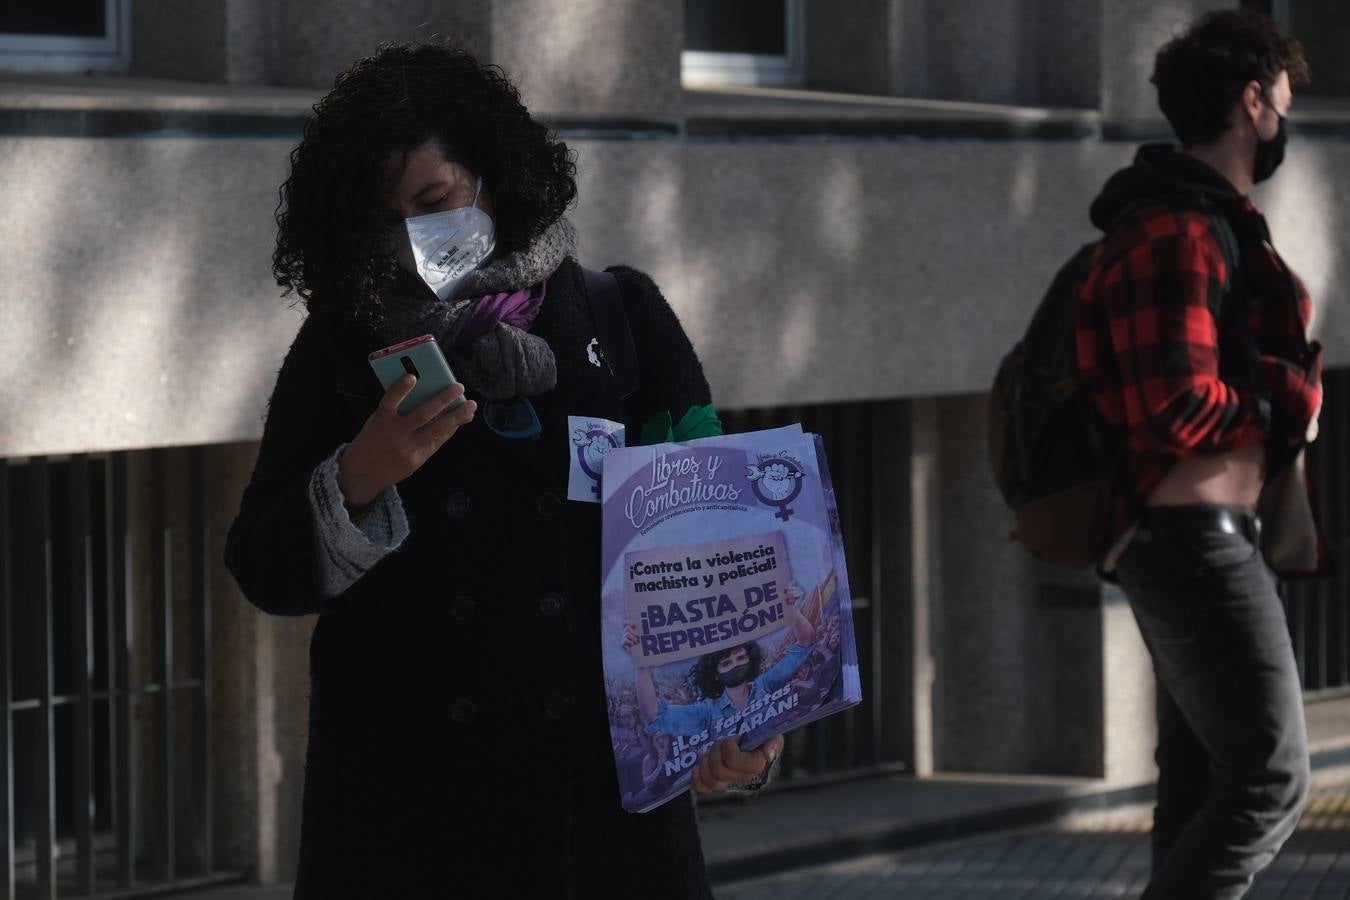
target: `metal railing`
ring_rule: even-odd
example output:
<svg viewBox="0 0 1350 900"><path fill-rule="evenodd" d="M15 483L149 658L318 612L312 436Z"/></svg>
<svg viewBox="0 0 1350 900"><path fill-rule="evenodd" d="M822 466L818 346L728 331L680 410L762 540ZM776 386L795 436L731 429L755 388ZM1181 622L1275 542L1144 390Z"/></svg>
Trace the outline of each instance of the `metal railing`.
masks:
<svg viewBox="0 0 1350 900"><path fill-rule="evenodd" d="M0 460L0 712L0 898L133 897L142 889L216 881L212 848L210 611L203 452L196 450ZM174 559L185 560L180 579L175 583Z"/></svg>
<svg viewBox="0 0 1350 900"><path fill-rule="evenodd" d="M894 769L910 761L889 758L884 749L881 697L885 669L882 662L881 532L879 524L885 498L880 488L880 471L887 445L879 431L885 405L904 404L903 400L868 403L845 403L721 413L726 433L737 433L800 423L805 430L822 436L838 503L850 584L863 699L860 705L787 734L783 756L783 780L799 780Z"/></svg>

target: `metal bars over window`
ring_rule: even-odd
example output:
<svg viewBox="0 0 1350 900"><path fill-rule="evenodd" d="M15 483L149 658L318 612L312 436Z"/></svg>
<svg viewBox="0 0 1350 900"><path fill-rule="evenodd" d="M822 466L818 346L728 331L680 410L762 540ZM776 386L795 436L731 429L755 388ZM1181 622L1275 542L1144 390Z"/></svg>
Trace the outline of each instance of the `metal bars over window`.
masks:
<svg viewBox="0 0 1350 900"><path fill-rule="evenodd" d="M141 889L215 881L212 848L210 609L203 452L191 450L0 461L0 712L0 898L132 897Z"/></svg>
<svg viewBox="0 0 1350 900"><path fill-rule="evenodd" d="M895 463L884 455L894 450L890 436L882 434L886 403L873 402L726 412L721 415L726 433L737 433L801 423L803 429L822 436L838 503L851 591L863 700L860 705L786 734L783 758L783 780L807 780L901 768L909 761L889 756L884 739L883 678L896 676L882 666L899 624L884 614L881 554L888 552L881 526L883 503L896 501L883 495L881 467Z"/></svg>

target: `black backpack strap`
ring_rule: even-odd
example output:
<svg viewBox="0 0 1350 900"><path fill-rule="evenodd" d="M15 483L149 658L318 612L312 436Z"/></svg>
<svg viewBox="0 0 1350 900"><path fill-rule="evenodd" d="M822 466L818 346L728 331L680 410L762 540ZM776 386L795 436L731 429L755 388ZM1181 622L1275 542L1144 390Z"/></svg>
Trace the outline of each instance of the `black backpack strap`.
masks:
<svg viewBox="0 0 1350 900"><path fill-rule="evenodd" d="M600 346L601 356L615 381L620 399L625 399L635 391L640 383L637 352L629 323L623 305L617 278L611 273L592 270L582 267L585 287Z"/></svg>
<svg viewBox="0 0 1350 900"><path fill-rule="evenodd" d="M1243 292L1243 285L1240 244L1232 224L1224 213L1210 205L1208 209L1214 234L1227 268L1227 280L1224 286L1223 301L1216 321L1222 322L1231 317L1243 342L1243 352L1247 359L1249 384L1256 396L1268 402L1269 395L1267 385L1259 363L1259 351L1248 319L1246 298Z"/></svg>
<svg viewBox="0 0 1350 900"><path fill-rule="evenodd" d="M1219 212L1211 211L1210 215L1214 226L1214 233L1226 265L1228 278L1224 288L1230 295L1237 290L1239 282L1238 275L1240 269L1241 257L1240 248L1236 234L1231 223L1226 216Z"/></svg>

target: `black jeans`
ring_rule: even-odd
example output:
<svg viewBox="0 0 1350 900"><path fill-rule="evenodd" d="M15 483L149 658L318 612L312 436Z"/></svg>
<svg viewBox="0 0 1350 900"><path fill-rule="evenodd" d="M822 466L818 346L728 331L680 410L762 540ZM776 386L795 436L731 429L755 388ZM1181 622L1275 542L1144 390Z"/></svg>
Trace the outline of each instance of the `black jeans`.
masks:
<svg viewBox="0 0 1350 900"><path fill-rule="evenodd" d="M1147 900L1230 900L1241 897L1295 829L1308 793L1309 763L1300 684L1285 615L1274 578L1251 537L1197 524L1212 507L1186 507L1150 512L1116 569L1153 660L1156 675L1159 777L1152 839L1153 875L1143 897Z"/></svg>

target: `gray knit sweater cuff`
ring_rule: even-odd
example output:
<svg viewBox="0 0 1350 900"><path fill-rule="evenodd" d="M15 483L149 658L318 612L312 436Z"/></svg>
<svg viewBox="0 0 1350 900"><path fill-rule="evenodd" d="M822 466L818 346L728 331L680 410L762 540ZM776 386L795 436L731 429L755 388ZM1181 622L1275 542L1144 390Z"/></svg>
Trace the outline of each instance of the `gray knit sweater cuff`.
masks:
<svg viewBox="0 0 1350 900"><path fill-rule="evenodd" d="M359 523L353 523L337 480L339 460L347 445L343 444L332 455L317 466L310 479L309 492L319 553L320 579L325 597L335 597L349 588L379 561L403 543L409 533L409 524L396 488L386 488L374 501Z"/></svg>

